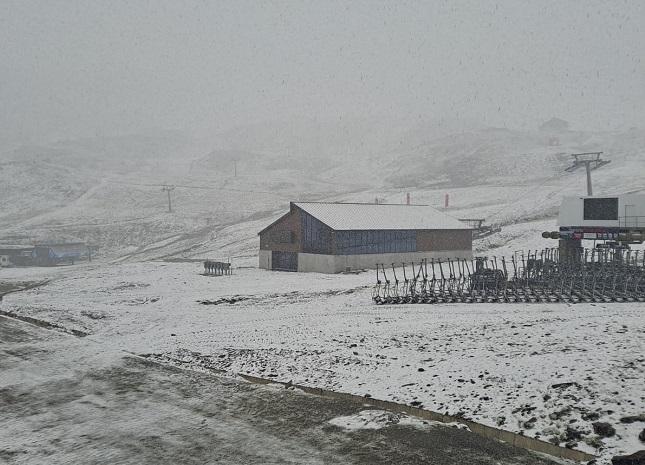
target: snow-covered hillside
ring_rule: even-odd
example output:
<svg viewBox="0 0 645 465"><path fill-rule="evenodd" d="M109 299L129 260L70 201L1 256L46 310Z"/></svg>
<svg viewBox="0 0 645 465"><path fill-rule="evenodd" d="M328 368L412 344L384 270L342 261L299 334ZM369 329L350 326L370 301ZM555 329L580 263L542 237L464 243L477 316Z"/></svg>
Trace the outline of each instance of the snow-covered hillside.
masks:
<svg viewBox="0 0 645 465"><path fill-rule="evenodd" d="M69 267L4 269L3 280L15 283L52 280L42 288L8 296L4 305L17 315L40 319L65 329L91 333L93 337L166 362L274 377L326 388L374 396L463 415L485 423L601 454L606 463L611 455L637 449L637 425L620 423L622 418L637 414L642 376L642 314L639 304L566 306L562 304L490 306L419 306L375 307L369 298L373 274L327 275L276 274L257 270L257 232L287 210L290 199L403 203L408 191L414 202L443 207L445 193L450 195L449 215L484 219L503 225L503 231L475 243L476 253L507 256L517 249L537 249L554 245L539 234L555 227L555 213L563 195L585 193L585 172L564 172L572 152L603 151L611 163L593 172L595 193L620 193L645 189L645 131L635 129L620 133L526 132L486 128L465 129L391 126L359 130L355 144L343 131L334 137L333 127L302 124L303 135L294 130L280 133L275 127L244 128L218 136L218 146L168 135L66 142L43 148L23 148L0 155L0 190L5 208L0 213L0 242L40 239L80 239L101 247L101 262ZM235 274L220 281L199 275L200 263L167 263L168 259L197 260L207 258L234 260ZM616 436L600 440L592 425L599 417L616 425ZM173 184L171 213L162 186Z"/></svg>
<svg viewBox="0 0 645 465"><path fill-rule="evenodd" d="M141 260L164 257L247 256L256 248L256 232L287 208L289 200L318 200L373 201L377 197L391 203L401 203L409 191L414 202L442 206L445 193L450 195L449 213L457 217L479 217L505 225L554 217L562 195L584 193L584 172L565 173L572 152L600 150L613 162L594 172L595 193L615 193L640 190L645 184L644 130L633 129L622 133L592 133L569 131L554 134L541 131L527 132L490 128L466 128L446 124L347 122L332 124L309 121L244 127L215 136L211 142L195 141L173 132L148 135L63 141L44 147L23 147L0 154L0 194L4 200L0 218L0 242L79 239L99 246L103 258ZM176 186L172 193L173 211L169 214L166 193L161 190L165 183Z"/></svg>

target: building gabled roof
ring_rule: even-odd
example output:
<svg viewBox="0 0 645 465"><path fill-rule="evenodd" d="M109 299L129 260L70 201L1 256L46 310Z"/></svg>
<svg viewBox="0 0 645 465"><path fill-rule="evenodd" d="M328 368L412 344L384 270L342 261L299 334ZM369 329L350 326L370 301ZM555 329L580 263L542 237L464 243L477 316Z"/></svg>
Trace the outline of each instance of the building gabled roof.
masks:
<svg viewBox="0 0 645 465"><path fill-rule="evenodd" d="M334 230L340 231L345 230L466 230L472 228L456 219L427 205L377 204L347 203L296 202L293 204L316 218Z"/></svg>

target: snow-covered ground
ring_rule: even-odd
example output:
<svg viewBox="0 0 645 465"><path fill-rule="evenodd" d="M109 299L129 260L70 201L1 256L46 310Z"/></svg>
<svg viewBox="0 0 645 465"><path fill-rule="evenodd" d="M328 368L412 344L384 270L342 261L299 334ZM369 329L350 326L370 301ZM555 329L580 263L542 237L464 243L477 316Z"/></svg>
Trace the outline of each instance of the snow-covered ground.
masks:
<svg viewBox="0 0 645 465"><path fill-rule="evenodd" d="M6 296L1 309L89 333L88 338L139 354L150 354L162 361L190 366L222 369L232 373L244 373L416 405L560 443L608 457L642 448L637 437L644 423L620 423L622 417L644 413L644 373L645 321L642 304L489 304L469 304L376 306L369 301L373 274L328 275L271 272L250 268L237 269L231 277L203 277L200 263L147 262L58 268L40 272L38 279L52 278L44 287ZM591 427L594 421L609 421L616 429L615 437L599 440ZM2 276L6 280L24 281L31 277L31 269L14 269Z"/></svg>
<svg viewBox="0 0 645 465"><path fill-rule="evenodd" d="M414 463L497 465L554 465L562 462L468 433L458 424L447 425L413 419L405 415L369 409L351 400L323 398L277 384L259 385L194 370L180 370L126 354L120 348L48 330L0 316L0 458L2 464L62 464L117 463L123 465L184 465L200 463L220 463L246 465L303 464L407 465Z"/></svg>
<svg viewBox="0 0 645 465"><path fill-rule="evenodd" d="M339 131L333 126L308 132L243 128L221 140L235 149L198 146L176 134L72 141L0 153L0 194L7 207L0 214L0 243L77 238L100 247L98 262L58 268L0 269L0 281L15 283L51 281L43 287L6 296L0 308L91 334L90 338L173 363L213 367L421 405L429 409L456 414L532 436L602 453L604 457L641 448L637 436L644 423L620 423L620 417L644 413L644 321L642 304L373 306L370 300L373 273L334 276L274 273L257 270L257 232L286 211L290 200L319 200L403 203L409 191L413 202L443 207L445 193L451 197L447 213L457 218L485 218L504 227L501 232L474 243L476 255L510 256L514 251L556 246L555 241L541 239L540 232L555 229L555 215L562 196L583 193L585 180L583 171L564 172L572 152L603 150L611 163L593 172L594 192L608 194L642 190L645 183L645 131L637 128L615 133L564 131L551 146L552 135L490 128L446 130L392 124L379 130ZM161 259L206 259L233 260L235 275L215 278L200 276L201 264L155 261ZM616 429L616 435L599 442L591 430L593 421L609 421ZM168 213L163 184L173 184L173 213ZM308 148L304 140L326 141ZM278 140L274 134L292 134Z"/></svg>

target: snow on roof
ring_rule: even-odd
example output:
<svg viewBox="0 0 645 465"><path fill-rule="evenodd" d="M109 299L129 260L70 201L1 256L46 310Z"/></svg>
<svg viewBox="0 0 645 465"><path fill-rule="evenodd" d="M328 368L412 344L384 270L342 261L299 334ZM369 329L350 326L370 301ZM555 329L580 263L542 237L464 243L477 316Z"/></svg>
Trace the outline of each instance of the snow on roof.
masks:
<svg viewBox="0 0 645 465"><path fill-rule="evenodd" d="M463 229L471 229L469 226L446 214L426 205L377 204L343 203L295 202L294 204L334 230L429 230L444 229L448 230Z"/></svg>

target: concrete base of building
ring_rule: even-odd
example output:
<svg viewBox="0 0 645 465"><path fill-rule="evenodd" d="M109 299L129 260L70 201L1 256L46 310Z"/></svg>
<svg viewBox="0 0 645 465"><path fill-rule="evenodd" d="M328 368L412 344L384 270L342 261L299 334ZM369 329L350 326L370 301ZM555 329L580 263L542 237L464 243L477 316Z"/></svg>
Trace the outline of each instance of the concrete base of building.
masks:
<svg viewBox="0 0 645 465"><path fill-rule="evenodd" d="M384 264L389 267L393 263L398 266L402 263L420 263L422 259L432 260L449 258L472 259L472 250L455 250L451 251L414 252L402 253L372 254L348 255L330 255L320 254L298 253L298 272L336 273L375 268L377 264ZM260 250L259 259L259 266L263 269L272 269L271 259L272 255L271 251Z"/></svg>

